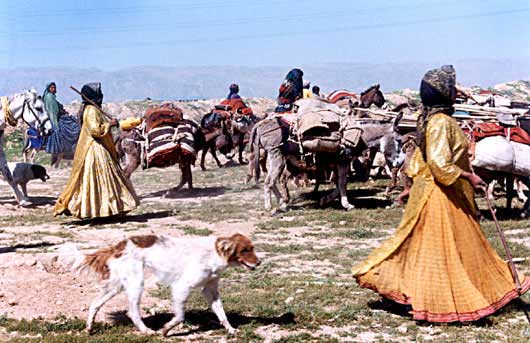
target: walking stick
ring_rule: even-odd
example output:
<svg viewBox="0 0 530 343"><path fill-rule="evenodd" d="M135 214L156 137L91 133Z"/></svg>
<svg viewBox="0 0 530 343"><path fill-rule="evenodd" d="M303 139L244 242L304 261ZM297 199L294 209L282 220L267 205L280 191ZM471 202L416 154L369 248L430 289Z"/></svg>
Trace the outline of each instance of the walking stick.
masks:
<svg viewBox="0 0 530 343"><path fill-rule="evenodd" d="M522 288L520 282L512 256L511 252L508 245L504 234L498 222L490 200L486 192L486 199L488 207L492 215L493 220L495 224L495 226L500 238L505 251L506 256L508 260L508 264L509 264L514 282L515 282L518 293L521 294Z"/></svg>
<svg viewBox="0 0 530 343"><path fill-rule="evenodd" d="M506 256L508 260L508 263L510 267L512 276L515 283L518 295L521 296L522 289L518 274L515 265L513 261L512 255L508 245L504 234L500 226L496 217L495 211L493 209L491 202L489 198L485 187L482 188L486 194L486 200L488 208L492 215L495 226L500 238L505 251ZM530 317L524 305L524 304L520 306L526 316L527 320L530 325Z"/></svg>
<svg viewBox="0 0 530 343"><path fill-rule="evenodd" d="M105 115L108 119L112 120L115 119L115 118L108 114L98 105L90 99L88 98L73 86L70 86L70 88L78 94L87 102L95 107L100 111L101 111L103 115Z"/></svg>

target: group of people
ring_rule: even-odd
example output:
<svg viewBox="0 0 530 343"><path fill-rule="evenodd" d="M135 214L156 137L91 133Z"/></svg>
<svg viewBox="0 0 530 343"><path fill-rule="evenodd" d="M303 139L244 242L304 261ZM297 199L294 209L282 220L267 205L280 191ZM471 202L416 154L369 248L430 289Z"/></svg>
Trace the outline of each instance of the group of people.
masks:
<svg viewBox="0 0 530 343"><path fill-rule="evenodd" d="M522 286L518 290L509 266L490 245L478 222L474 191L482 189L485 184L471 169L467 151L468 144L465 135L452 115L456 92L456 76L452 65L427 71L421 82L420 93L424 112L419 116L417 126L417 148L407 171L413 182L408 203L399 226L394 234L364 260L353 268L353 275L361 287L368 288L397 303L409 305L414 319L432 322L475 321L491 314L530 289L530 278L518 274ZM83 102L80 112L81 131L70 178L55 207L54 215L68 214L81 218L105 217L123 214L138 206L139 200L132 186L121 170L111 134L111 128L119 124L116 120L107 120L100 107L103 97L100 84L87 84L82 88ZM299 69L292 69L280 87L277 112L290 110L294 101L303 97L303 72ZM233 84L226 100L240 100L238 85Z"/></svg>

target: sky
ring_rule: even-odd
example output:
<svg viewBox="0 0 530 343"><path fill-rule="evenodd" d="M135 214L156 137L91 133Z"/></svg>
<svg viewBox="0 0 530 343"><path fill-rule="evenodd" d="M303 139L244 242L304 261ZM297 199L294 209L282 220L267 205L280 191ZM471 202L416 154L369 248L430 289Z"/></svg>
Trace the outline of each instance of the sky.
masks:
<svg viewBox="0 0 530 343"><path fill-rule="evenodd" d="M530 2L526 0L493 0L397 1L382 0L364 1L342 0L189 0L112 0L0 0L0 68L51 67L98 68L104 70L115 70L137 66L210 66L217 65L252 66L287 66L333 63L443 62L460 59L530 59Z"/></svg>

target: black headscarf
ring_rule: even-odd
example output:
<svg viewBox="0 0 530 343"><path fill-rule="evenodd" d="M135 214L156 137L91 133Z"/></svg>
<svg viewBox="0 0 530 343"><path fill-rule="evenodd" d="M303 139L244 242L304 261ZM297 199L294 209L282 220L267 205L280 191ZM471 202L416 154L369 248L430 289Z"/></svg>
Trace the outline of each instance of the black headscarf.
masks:
<svg viewBox="0 0 530 343"><path fill-rule="evenodd" d="M231 84L229 87L229 93L227 97L228 100L235 98L239 98L238 94L239 90L239 86L236 84Z"/></svg>
<svg viewBox="0 0 530 343"><path fill-rule="evenodd" d="M302 94L303 86L303 71L297 68L290 70L286 76L285 80L292 82L295 86L296 87L296 91L301 95Z"/></svg>
<svg viewBox="0 0 530 343"><path fill-rule="evenodd" d="M423 106L423 113L418 117L417 124L417 136L416 141L422 153L424 160L426 160L426 144L425 133L428 122L432 116L438 113L443 113L448 115L452 115L454 111L453 105L456 93L456 78L455 71L452 65L445 65L438 69L429 70L422 79L420 89L420 95Z"/></svg>
<svg viewBox="0 0 530 343"><path fill-rule="evenodd" d="M93 82L95 83L90 83L86 84L82 87L81 92L84 96L82 99L82 105L78 114L81 125L83 124L83 115L86 105L90 103L84 98L87 98L96 104L101 107L103 98L103 94L101 90L101 83L97 82Z"/></svg>

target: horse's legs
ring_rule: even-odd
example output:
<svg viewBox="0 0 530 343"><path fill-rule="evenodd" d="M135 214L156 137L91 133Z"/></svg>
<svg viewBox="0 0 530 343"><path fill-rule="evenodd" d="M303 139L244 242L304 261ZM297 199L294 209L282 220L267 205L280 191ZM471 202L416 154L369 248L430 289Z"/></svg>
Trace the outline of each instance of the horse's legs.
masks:
<svg viewBox="0 0 530 343"><path fill-rule="evenodd" d="M280 177L284 169L285 165L285 160L279 151L274 151L269 154L267 162L269 171L265 179L264 186L264 190L265 210L272 210L271 197L271 191L273 192L281 206L286 206L282 202L281 195L278 189L276 184Z"/></svg>
<svg viewBox="0 0 530 343"><path fill-rule="evenodd" d="M512 206L512 202L514 195L514 176L512 175L508 175L507 174L505 183L506 191L506 208L507 210L511 210Z"/></svg>
<svg viewBox="0 0 530 343"><path fill-rule="evenodd" d="M216 163L219 168L222 168L222 165L218 158L216 154L216 151L215 144L212 144L210 147L210 152Z"/></svg>
<svg viewBox="0 0 530 343"><path fill-rule="evenodd" d="M51 166L54 168L58 169L63 156L63 153L55 153L53 154L52 155Z"/></svg>
<svg viewBox="0 0 530 343"><path fill-rule="evenodd" d="M9 169L2 144L0 142L0 171L11 188L19 205L26 206L30 204L29 200L22 194L14 180L12 175ZM0 134L0 140L3 138Z"/></svg>
<svg viewBox="0 0 530 343"><path fill-rule="evenodd" d="M341 204L344 209L349 210L353 209L354 207L353 205L348 202L347 195L347 179L349 168L349 164L339 164L337 167L337 176L338 174L337 187L338 187L341 199Z"/></svg>
<svg viewBox="0 0 530 343"><path fill-rule="evenodd" d="M245 148L245 145L243 141L243 138L241 138L239 144L238 143L239 149L239 155L238 160L241 165L249 163L249 162L244 160L243 156L243 152Z"/></svg>
<svg viewBox="0 0 530 343"><path fill-rule="evenodd" d="M256 155L254 152L251 152L248 156L249 160L248 158L247 175L246 182L244 183L248 184L251 180L254 175L254 173L255 163L259 163L259 161L255 161Z"/></svg>
<svg viewBox="0 0 530 343"><path fill-rule="evenodd" d="M181 167L184 174L185 173L187 174L186 178L188 186L188 189L193 189L193 182L191 168L191 164L189 161L185 161L185 163L183 167Z"/></svg>
<svg viewBox="0 0 530 343"><path fill-rule="evenodd" d="M527 197L522 210L521 217L525 218L528 217L528 213L530 208L530 197ZM530 177L526 176L524 177L520 177L519 179L521 183L523 183L530 191Z"/></svg>
<svg viewBox="0 0 530 343"><path fill-rule="evenodd" d="M129 179L134 171L135 171L140 164L140 160L139 158L135 158L129 154L127 153L126 152L125 157L126 164L123 170L126 177Z"/></svg>
<svg viewBox="0 0 530 343"><path fill-rule="evenodd" d="M30 154L30 163L34 163L36 156L38 152L37 149L33 148L32 147Z"/></svg>
<svg viewBox="0 0 530 343"><path fill-rule="evenodd" d="M201 155L201 159L200 166L202 171L204 171L206 170L205 163L205 157L209 148L209 145L206 145L202 150Z"/></svg>

